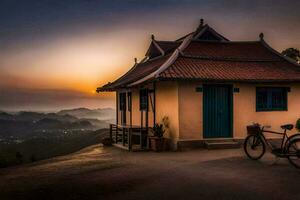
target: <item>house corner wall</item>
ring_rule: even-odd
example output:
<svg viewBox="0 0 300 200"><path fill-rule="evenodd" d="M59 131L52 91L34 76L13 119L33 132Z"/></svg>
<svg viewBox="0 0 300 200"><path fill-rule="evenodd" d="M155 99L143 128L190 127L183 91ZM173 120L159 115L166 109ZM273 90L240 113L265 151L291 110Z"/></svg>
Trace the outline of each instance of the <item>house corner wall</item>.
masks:
<svg viewBox="0 0 300 200"><path fill-rule="evenodd" d="M246 126L255 122L265 125L271 125L273 130L278 131L282 131L279 127L283 124L290 123L295 124L296 120L300 117L299 99L300 99L300 83L282 84L260 84L238 83L234 83L233 88L239 88L239 92L233 92L233 133L232 137L235 139L244 139L247 135L246 130ZM196 141L203 140L203 92L196 90L197 86L201 88L203 83L197 82L181 81L183 82L162 82L158 84L157 91L157 118L156 122L160 122L163 116L169 116L174 145L177 149L177 142L184 141ZM256 87L260 86L269 87L290 87L291 90L288 94L288 110L285 111L256 112ZM288 133L290 134L295 133L295 129ZM266 137L273 137L275 136L270 134Z"/></svg>
<svg viewBox="0 0 300 200"><path fill-rule="evenodd" d="M281 125L290 123L295 124L298 118L300 118L300 106L299 102L300 96L300 84L296 83L290 84L244 84L240 83L233 86L239 88L239 92L234 94L233 104L234 102L233 113L233 120L234 124L233 133L233 137L239 139L243 139L247 136L246 130L246 126L255 123L259 123L263 125L270 125L272 130L282 132ZM265 87L290 87L291 91L288 94L288 111L272 111L256 112L256 86ZM276 137L276 135L271 134L267 134L267 137ZM288 134L292 134L296 132L294 128L294 130L288 132Z"/></svg>
<svg viewBox="0 0 300 200"><path fill-rule="evenodd" d="M203 97L203 92L196 92L196 88L203 85L199 82L191 82L185 81L187 82L178 82L179 108L179 139L183 141L192 140L199 140L203 139L203 105L202 101Z"/></svg>
<svg viewBox="0 0 300 200"><path fill-rule="evenodd" d="M177 82L170 82L165 81L161 82L157 82L155 96L156 94L156 123L162 123L162 119L165 117L168 117L169 127L167 131L166 129L165 137L170 139L170 146L171 150L177 150L177 144L179 137L179 114L178 93L178 86Z"/></svg>

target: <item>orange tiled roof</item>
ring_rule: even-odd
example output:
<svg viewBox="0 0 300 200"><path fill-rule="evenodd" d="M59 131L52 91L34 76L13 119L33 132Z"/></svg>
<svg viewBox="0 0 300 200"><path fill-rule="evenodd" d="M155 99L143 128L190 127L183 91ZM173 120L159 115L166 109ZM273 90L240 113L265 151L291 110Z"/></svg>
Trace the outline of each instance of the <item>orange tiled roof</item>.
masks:
<svg viewBox="0 0 300 200"><path fill-rule="evenodd" d="M147 61L143 63L139 63L137 64L129 71L121 77L112 83L109 83L101 87L106 89L103 89L108 91L118 87L125 87L127 83L128 84L138 80L151 73L158 69L165 61L169 58L170 54L167 55L162 57L155 58ZM98 89L99 91L101 90L99 89Z"/></svg>
<svg viewBox="0 0 300 200"><path fill-rule="evenodd" d="M233 59L260 60L278 60L279 56L275 54L265 47L261 41L239 42L227 42L205 41L192 41L190 44L183 52L186 55L198 56L203 57L212 58L224 58L228 59L233 58Z"/></svg>
<svg viewBox="0 0 300 200"><path fill-rule="evenodd" d="M266 44L262 34L260 41L243 42L235 42L229 41L207 25L199 27L194 33L185 36L177 41L172 42L168 41L157 41L153 39L147 53L151 57L147 61L137 64L124 75L112 83L110 83L98 89L98 91L106 91L124 87L129 87L149 80L158 79L179 80L186 79L190 80L221 81L246 81L250 82L259 81L259 82L300 81L300 66L285 58ZM151 58L154 54L155 58Z"/></svg>
<svg viewBox="0 0 300 200"><path fill-rule="evenodd" d="M261 82L296 81L300 81L300 68L290 63L283 60L277 61L259 61L241 61L215 60L199 58L195 58L180 56L174 63L163 72L159 74L159 78L164 79L195 79L209 81L229 81L250 82L254 82L256 81Z"/></svg>

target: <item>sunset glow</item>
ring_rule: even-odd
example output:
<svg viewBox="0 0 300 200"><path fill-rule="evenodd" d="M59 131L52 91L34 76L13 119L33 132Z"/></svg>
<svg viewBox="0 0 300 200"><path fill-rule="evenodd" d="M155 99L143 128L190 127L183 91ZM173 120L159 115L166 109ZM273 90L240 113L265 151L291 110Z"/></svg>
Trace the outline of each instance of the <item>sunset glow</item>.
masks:
<svg viewBox="0 0 300 200"><path fill-rule="evenodd" d="M84 1L78 1L71 7L67 4L59 1L55 4L40 8L38 4L29 8L20 16L16 14L18 10L13 3L4 3L1 7L2 18L9 18L8 22L0 22L0 28L1 34L0 43L2 47L0 51L0 86L3 93L9 88L29 89L62 90L78 91L85 94L87 98L110 99L109 107L114 105L113 94L95 94L96 88L108 82L116 79L130 69L134 63L134 58L142 59L150 42L150 35L155 33L157 40L175 39L187 32L193 31L198 24L201 17L218 30L222 30L223 34L231 40L257 40L259 32L264 32L267 41L279 51L288 47L300 48L299 27L299 14L296 6L290 7L280 5L284 2L279 1L278 6L268 7L273 2L256 2L255 6L247 1L238 4L218 2L202 1L191 1L183 2L167 0L163 3L150 1L136 2L127 4L107 1L92 1L88 4ZM45 12L55 14L52 18L40 13L40 9ZM282 14L288 11L290 14L288 18ZM68 7L66 14L63 8ZM6 12L9 6L10 13ZM289 23L285 23L288 19Z"/></svg>

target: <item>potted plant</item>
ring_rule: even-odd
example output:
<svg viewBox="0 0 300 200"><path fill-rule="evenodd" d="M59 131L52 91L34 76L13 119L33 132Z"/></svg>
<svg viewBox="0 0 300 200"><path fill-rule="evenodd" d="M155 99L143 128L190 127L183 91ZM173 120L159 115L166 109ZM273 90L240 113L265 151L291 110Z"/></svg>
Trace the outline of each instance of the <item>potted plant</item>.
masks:
<svg viewBox="0 0 300 200"><path fill-rule="evenodd" d="M165 138L163 136L165 132L163 124L156 123L154 127L153 128L153 137L150 137L150 145L152 150L157 152L162 151L165 149Z"/></svg>

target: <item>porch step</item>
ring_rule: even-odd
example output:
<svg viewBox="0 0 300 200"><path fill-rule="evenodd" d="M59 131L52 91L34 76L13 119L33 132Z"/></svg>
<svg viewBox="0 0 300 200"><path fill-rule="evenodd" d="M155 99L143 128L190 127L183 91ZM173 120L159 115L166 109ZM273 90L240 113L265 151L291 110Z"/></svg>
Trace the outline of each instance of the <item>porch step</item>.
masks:
<svg viewBox="0 0 300 200"><path fill-rule="evenodd" d="M229 149L240 148L241 146L242 145L238 142L233 140L206 140L205 142L204 140L205 147L208 149Z"/></svg>

